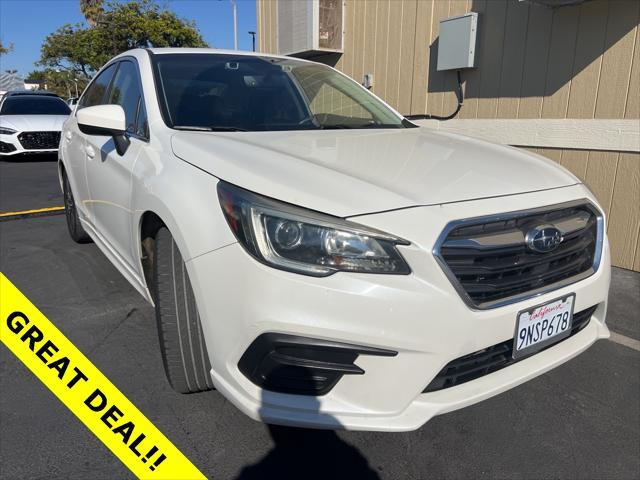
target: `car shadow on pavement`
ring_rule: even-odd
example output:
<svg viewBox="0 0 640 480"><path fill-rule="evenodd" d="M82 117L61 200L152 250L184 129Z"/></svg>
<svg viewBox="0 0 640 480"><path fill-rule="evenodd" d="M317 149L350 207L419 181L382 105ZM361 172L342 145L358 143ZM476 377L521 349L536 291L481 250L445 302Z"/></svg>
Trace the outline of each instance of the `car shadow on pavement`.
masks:
<svg viewBox="0 0 640 480"><path fill-rule="evenodd" d="M58 156L57 153L35 154L22 153L22 154L4 156L0 156L0 160L9 163L22 163L45 162L54 162L58 160Z"/></svg>
<svg viewBox="0 0 640 480"><path fill-rule="evenodd" d="M311 480L344 478L369 480L380 479L378 473L370 467L367 459L357 448L341 439L334 430L325 430L291 427L269 424L265 425L274 444L271 450L258 462L242 469L236 480L273 479L300 479ZM316 397L306 396L300 397L306 413L320 413L320 401ZM273 411L268 398L276 394L263 390L262 399L261 416L265 416L267 410ZM329 414L320 414L324 423L333 424L337 429L341 428L340 422Z"/></svg>

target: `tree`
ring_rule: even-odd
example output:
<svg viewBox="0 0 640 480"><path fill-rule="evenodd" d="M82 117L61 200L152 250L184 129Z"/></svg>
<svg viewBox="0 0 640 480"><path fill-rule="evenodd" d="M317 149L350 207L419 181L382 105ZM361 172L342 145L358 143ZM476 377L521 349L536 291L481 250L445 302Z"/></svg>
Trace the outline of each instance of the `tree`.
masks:
<svg viewBox="0 0 640 480"><path fill-rule="evenodd" d="M40 65L50 69L68 70L78 76L89 78L105 63L115 55L134 48L161 47L207 47L194 22L180 18L170 11L162 9L152 0L140 0L127 3L110 2L107 6L94 27L90 28L80 24L63 26L46 38L41 50Z"/></svg>
<svg viewBox="0 0 640 480"><path fill-rule="evenodd" d="M80 7L81 11L87 22L91 27L95 27L98 23L104 13L104 0L80 0Z"/></svg>
<svg viewBox="0 0 640 480"><path fill-rule="evenodd" d="M88 79L80 76L74 75L72 71L64 70L45 69L43 70L35 70L29 73L25 79L25 83L34 83L39 85L39 88L54 92L62 97L72 97L76 96L76 85L78 93L82 92L88 83Z"/></svg>
<svg viewBox="0 0 640 480"><path fill-rule="evenodd" d="M13 49L13 44L9 44L6 48L4 45L0 40L0 55L3 55L8 53L12 51Z"/></svg>
<svg viewBox="0 0 640 480"><path fill-rule="evenodd" d="M38 64L50 69L65 69L87 78L91 77L94 72L99 69L102 64L108 60L106 50L107 46L105 43L104 34L94 29L87 29L80 26L64 25L55 32L47 37L41 48L41 57Z"/></svg>
<svg viewBox="0 0 640 480"><path fill-rule="evenodd" d="M46 83L46 72L42 70L35 70L31 72L30 72L25 79L24 78L25 83L39 84L41 85L45 83Z"/></svg>

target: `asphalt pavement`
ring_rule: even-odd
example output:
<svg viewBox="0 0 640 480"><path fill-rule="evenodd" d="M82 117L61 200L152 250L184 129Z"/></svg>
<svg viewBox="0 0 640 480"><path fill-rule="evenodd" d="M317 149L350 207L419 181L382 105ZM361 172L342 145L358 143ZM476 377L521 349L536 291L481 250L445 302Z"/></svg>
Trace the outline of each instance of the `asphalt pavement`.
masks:
<svg viewBox="0 0 640 480"><path fill-rule="evenodd" d="M46 208L63 205L63 198L57 178L57 155L15 156L8 160L0 160L0 213L13 211Z"/></svg>
<svg viewBox="0 0 640 480"><path fill-rule="evenodd" d="M216 391L184 396L171 391L163 372L152 308L142 299L93 244L77 245L69 239L63 215L0 222L0 270L141 410L207 477L216 479L283 478L375 478L386 479L495 478L640 479L640 351L609 340L601 340L583 354L556 369L506 393L467 408L434 418L417 431L406 433L336 432L265 426L246 417ZM95 479L132 478L130 473L8 349L0 345L0 479ZM0 213L62 205L54 162L0 162ZM640 340L640 274L614 268L608 324L612 330L628 338Z"/></svg>

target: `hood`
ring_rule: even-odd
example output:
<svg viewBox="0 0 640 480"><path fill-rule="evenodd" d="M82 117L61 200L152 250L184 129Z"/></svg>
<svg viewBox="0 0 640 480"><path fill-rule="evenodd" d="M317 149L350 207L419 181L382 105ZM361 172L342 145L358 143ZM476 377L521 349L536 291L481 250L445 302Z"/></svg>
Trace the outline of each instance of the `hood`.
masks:
<svg viewBox="0 0 640 480"><path fill-rule="evenodd" d="M61 131L63 123L70 117L67 115L2 115L0 118L0 126L14 129L20 132L25 131Z"/></svg>
<svg viewBox="0 0 640 480"><path fill-rule="evenodd" d="M176 156L221 179L257 193L308 208L342 217L424 205L431 205L544 190L577 184L579 180L549 160L527 152L449 133L441 133L423 127L397 130L345 130L262 132L178 132L172 136L172 147Z"/></svg>

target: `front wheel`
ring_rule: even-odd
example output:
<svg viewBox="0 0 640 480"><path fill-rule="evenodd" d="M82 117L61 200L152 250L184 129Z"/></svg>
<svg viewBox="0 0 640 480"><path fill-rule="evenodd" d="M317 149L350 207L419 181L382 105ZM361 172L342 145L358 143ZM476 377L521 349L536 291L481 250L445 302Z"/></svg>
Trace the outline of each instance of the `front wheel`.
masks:
<svg viewBox="0 0 640 480"><path fill-rule="evenodd" d="M173 389L180 393L191 393L214 389L210 374L211 368L195 299L184 261L170 232L165 226L156 233L155 241L153 269L155 290L155 308L161 351L166 375Z"/></svg>
<svg viewBox="0 0 640 480"><path fill-rule="evenodd" d="M90 243L92 240L82 226L79 217L72 191L66 173L63 176L63 191L66 220L69 233L73 240L78 243Z"/></svg>

